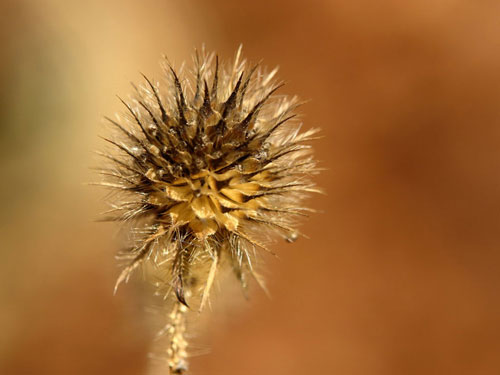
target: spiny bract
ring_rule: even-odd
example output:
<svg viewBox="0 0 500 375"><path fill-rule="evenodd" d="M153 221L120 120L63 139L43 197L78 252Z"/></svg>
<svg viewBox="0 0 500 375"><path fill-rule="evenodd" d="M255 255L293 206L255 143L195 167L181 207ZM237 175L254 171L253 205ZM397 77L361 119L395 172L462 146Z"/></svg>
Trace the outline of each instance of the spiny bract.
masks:
<svg viewBox="0 0 500 375"><path fill-rule="evenodd" d="M240 58L241 48L230 66L222 65L213 54L195 53L193 71L177 70L165 61L166 85L161 87L144 76L144 84L137 88L134 99L124 103L127 113L120 120L109 120L117 130L115 136L108 140L118 151L101 154L112 162L100 172L108 177L103 184L121 193L113 196L111 220L132 221L136 236L134 245L126 251L130 262L120 276L117 285L142 263L149 261L165 271L166 279L162 281L183 305L187 305L192 297L199 297L201 309L205 302L223 257L244 287L249 274L259 280L252 265L256 249L267 250L265 241L273 231L292 241L297 237L296 218L309 211L301 205L304 198L316 189L308 177L317 171L308 141L314 138L316 130L302 132L294 111L300 103L295 97L279 96L274 92L283 85L272 80L277 70L267 72L257 64L250 67Z"/></svg>

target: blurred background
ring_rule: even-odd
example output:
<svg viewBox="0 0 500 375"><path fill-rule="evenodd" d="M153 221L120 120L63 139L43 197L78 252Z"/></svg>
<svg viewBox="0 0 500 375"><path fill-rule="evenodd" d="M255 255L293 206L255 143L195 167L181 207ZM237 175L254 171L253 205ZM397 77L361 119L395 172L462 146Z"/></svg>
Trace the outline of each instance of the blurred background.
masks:
<svg viewBox="0 0 500 375"><path fill-rule="evenodd" d="M139 282L122 287L116 297L111 293L119 270L113 257L120 244L115 225L92 222L103 207L104 191L84 185L95 177L88 169L97 163L92 151L97 148L103 117L121 110L115 94L126 96L140 71L157 78L161 75L158 63L165 52L177 66L202 44L229 60L241 42L247 59L280 68L279 77L289 82L281 92L312 100L302 108L307 127L321 126L324 138L316 143L316 155L327 170L316 179L328 195L315 197L310 204L324 213L313 215L302 229L310 237L293 244L277 243L278 261L270 258L265 272L272 299L255 287L249 302L239 301L237 308L222 309L194 341L200 354L192 358L192 374L267 374L278 375L321 374L371 375L410 374L500 374L500 68L500 5L499 1L427 0L236 1L99 0L1 0L0 5L0 258L0 373L5 375L106 374L140 375L149 373L147 356L155 329L145 308Z"/></svg>

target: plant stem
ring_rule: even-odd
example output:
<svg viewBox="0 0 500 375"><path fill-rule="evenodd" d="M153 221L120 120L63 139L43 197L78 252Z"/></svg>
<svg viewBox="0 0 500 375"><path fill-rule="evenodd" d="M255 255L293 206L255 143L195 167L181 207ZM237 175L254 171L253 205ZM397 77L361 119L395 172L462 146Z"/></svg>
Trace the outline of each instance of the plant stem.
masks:
<svg viewBox="0 0 500 375"><path fill-rule="evenodd" d="M186 319L187 307L178 301L176 301L171 313L169 315L169 322L170 322L168 331L170 339L167 354L169 370L169 374L181 375L186 373L188 367L187 358L187 346L188 344L185 338L186 326Z"/></svg>

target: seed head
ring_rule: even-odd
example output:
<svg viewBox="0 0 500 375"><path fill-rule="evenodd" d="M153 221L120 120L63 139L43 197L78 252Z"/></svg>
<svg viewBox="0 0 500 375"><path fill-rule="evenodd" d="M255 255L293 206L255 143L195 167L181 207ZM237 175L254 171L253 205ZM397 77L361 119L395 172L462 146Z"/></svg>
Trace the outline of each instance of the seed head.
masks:
<svg viewBox="0 0 500 375"><path fill-rule="evenodd" d="M127 114L117 121L109 120L117 130L116 135L107 141L115 147L117 152L103 153L111 164L101 172L109 178L103 183L120 193L113 196L111 220L131 222L136 236L134 243L125 253L131 259L117 281L117 285L142 263L151 262L164 271L165 279L160 282L168 287L178 301L187 306L191 297L199 297L200 309L204 305L219 267L229 264L242 285L246 286L248 275L257 277L251 263L257 249L268 251L266 243L270 234L277 233L290 242L297 238L296 219L308 211L302 203L307 194L317 191L308 177L317 171L308 141L314 138L316 130L301 132L295 111L299 104L297 98L277 95L276 91L283 85L274 80L276 69L269 73L258 64L251 66L240 59L241 48L231 65L220 64L217 56L195 53L193 71L182 68L177 71L166 61L164 66L166 82L163 86L144 77L143 86L135 87L135 97L124 104Z"/></svg>

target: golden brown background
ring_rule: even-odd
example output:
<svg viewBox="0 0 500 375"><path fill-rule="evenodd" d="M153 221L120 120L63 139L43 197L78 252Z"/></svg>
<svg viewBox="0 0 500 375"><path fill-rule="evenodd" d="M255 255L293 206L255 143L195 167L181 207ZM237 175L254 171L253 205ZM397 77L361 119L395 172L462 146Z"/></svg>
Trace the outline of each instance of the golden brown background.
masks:
<svg viewBox="0 0 500 375"><path fill-rule="evenodd" d="M278 243L279 262L270 258L266 270L272 300L256 289L249 302L237 301L238 308L221 309L205 332L193 339L200 354L192 359L192 374L349 375L500 374L500 1L435 0L237 1L95 0L2 0L0 7L0 256L0 375L106 374L139 375L148 373L147 353L155 330L144 308L139 286L128 284L113 297L112 288L119 271L112 256L120 245L115 226L92 222L101 208L103 193L83 184L94 178L88 168L97 162L91 151L96 148L103 117L120 109L114 94L127 95L130 81L139 81L139 71L158 78L160 57L164 52L178 65L203 43L228 59L241 42L247 59L280 66L280 77L289 82L282 92L313 100L304 107L306 125L322 127L324 138L316 144L317 156L327 170L316 180L328 193L314 198L311 204L324 212L313 216L302 228L311 237L290 245Z"/></svg>

